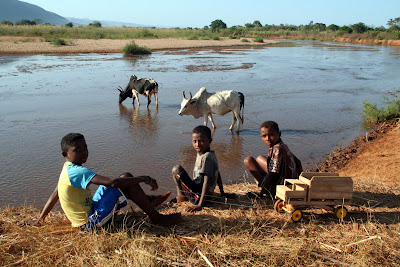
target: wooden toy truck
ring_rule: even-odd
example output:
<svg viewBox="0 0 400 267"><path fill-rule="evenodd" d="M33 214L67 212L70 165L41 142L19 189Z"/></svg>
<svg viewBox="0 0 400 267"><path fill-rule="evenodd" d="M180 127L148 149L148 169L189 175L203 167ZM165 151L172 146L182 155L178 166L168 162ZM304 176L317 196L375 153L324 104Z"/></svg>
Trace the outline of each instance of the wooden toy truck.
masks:
<svg viewBox="0 0 400 267"><path fill-rule="evenodd" d="M291 213L291 218L295 223L301 220L303 215L301 208L309 206L319 207L328 211L333 211L337 218L341 219L345 218L347 214L347 210L343 205L350 205L352 200L353 190L353 181L351 177L341 177L338 173L328 172L302 172L299 179L285 179L284 185L277 185L276 196L277 200L274 207L277 212L286 212Z"/></svg>

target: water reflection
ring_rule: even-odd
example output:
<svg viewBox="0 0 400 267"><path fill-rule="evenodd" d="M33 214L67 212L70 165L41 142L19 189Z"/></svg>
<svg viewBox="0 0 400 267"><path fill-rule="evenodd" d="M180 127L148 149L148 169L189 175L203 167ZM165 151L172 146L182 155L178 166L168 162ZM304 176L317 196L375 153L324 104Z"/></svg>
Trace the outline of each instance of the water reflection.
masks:
<svg viewBox="0 0 400 267"><path fill-rule="evenodd" d="M135 139L144 140L153 140L157 135L159 129L158 110L157 108L152 114L151 108L145 108L141 110L132 106L132 108L128 108L121 104L119 106L120 118L124 118L128 123L130 132Z"/></svg>

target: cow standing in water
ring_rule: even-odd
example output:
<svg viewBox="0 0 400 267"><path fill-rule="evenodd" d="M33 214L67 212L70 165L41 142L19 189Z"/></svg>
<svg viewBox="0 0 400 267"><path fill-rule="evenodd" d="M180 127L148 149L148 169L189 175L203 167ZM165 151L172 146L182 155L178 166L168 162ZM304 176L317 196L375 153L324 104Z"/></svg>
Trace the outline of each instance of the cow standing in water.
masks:
<svg viewBox="0 0 400 267"><path fill-rule="evenodd" d="M151 97L153 94L156 102L156 106L158 109L158 83L154 79L150 78L138 78L134 75L132 75L128 84L124 91L120 86L119 89L120 93L119 97L119 101L120 105L127 97L133 98L133 105L136 97L136 99L139 107L140 105L139 98L139 94L143 95L147 97L148 101L147 108L151 102Z"/></svg>
<svg viewBox="0 0 400 267"><path fill-rule="evenodd" d="M213 129L217 128L216 127L213 120L212 113L222 115L224 115L229 112L232 112L232 123L229 129L231 132L237 120L237 133L240 129L240 123L244 124L243 123L244 96L242 93L231 90L221 91L215 93L211 93L207 92L205 87L203 87L194 95L194 98L190 92L190 98L186 99L184 91L183 92L183 98L179 115L191 115L196 119L204 116L204 125L207 126L208 118L211 122ZM242 114L239 112L242 111Z"/></svg>

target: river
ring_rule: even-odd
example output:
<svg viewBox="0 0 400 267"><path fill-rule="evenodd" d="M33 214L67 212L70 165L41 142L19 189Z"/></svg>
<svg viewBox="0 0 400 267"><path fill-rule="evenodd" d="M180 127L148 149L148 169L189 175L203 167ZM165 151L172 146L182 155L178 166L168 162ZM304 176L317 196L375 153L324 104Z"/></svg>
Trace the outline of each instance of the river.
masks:
<svg viewBox="0 0 400 267"><path fill-rule="evenodd" d="M134 175L150 175L158 180L161 191L174 190L170 169L177 164L182 164L188 171L193 168L195 153L191 145L191 129L203 123L202 119L178 115L183 90L194 94L203 86L209 91L228 90L240 91L245 95L244 124L239 134L228 132L232 115L214 116L217 128L213 136L212 147L216 152L224 182L230 184L253 179L248 177L243 162L244 156L266 154L267 150L259 136L258 126L265 120L277 121L282 131L282 139L302 162L305 168L312 167L326 155L338 147L346 146L356 137L365 133L362 123L362 103L365 99L376 105L385 104L382 95L388 96L387 90L399 90L400 78L400 50L395 48L329 43L314 41L295 41L290 45L257 47L253 48L197 49L155 52L151 55L127 59L118 54L0 56L0 205L43 205L55 186L64 160L61 154L60 139L69 132L79 132L85 135L89 150L89 158L85 166L102 175L113 177L130 170ZM119 105L117 86L125 87L132 73L139 77L153 77L159 84L159 108L157 112L154 99L147 110L145 97L140 96L142 106L133 108L131 98Z"/></svg>

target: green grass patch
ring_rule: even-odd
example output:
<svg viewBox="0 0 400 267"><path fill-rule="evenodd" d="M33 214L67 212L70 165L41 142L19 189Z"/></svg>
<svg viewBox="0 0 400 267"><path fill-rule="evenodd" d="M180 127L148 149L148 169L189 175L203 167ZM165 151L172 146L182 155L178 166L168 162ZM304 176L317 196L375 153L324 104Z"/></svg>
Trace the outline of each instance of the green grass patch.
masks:
<svg viewBox="0 0 400 267"><path fill-rule="evenodd" d="M133 40L131 43L126 45L123 49L123 53L125 57L136 55L141 55L150 54L152 53L150 49L144 46L141 46L137 45Z"/></svg>
<svg viewBox="0 0 400 267"><path fill-rule="evenodd" d="M62 46L67 45L67 43L64 39L58 38L53 40L52 39L51 43L56 46Z"/></svg>
<svg viewBox="0 0 400 267"><path fill-rule="evenodd" d="M255 42L263 43L264 41L262 37L257 36L258 37L256 37L252 40Z"/></svg>
<svg viewBox="0 0 400 267"><path fill-rule="evenodd" d="M249 40L244 38L244 39L241 40L241 42L251 42Z"/></svg>
<svg viewBox="0 0 400 267"><path fill-rule="evenodd" d="M400 118L400 99L397 98L397 93L400 93L400 90L394 92L390 92L393 98L394 99L389 99L389 97L384 97L386 104L384 107L379 108L375 105L371 104L368 100L363 101L363 107L362 114L364 118L366 123L379 123L396 118Z"/></svg>

